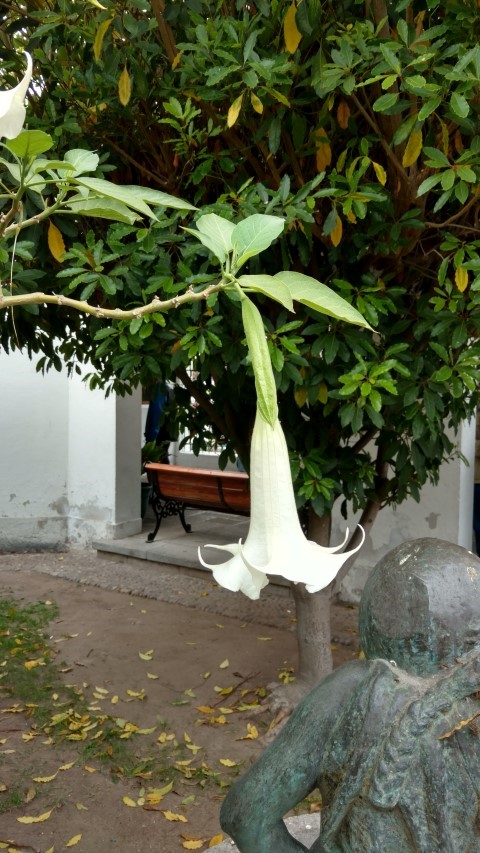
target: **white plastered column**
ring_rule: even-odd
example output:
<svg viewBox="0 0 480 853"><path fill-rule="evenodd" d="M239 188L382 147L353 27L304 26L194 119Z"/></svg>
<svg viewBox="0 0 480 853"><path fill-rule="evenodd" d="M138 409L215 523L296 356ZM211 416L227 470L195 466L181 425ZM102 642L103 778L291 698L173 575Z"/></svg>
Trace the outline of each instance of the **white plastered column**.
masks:
<svg viewBox="0 0 480 853"><path fill-rule="evenodd" d="M35 372L35 365L23 352L10 354L0 353L0 551L63 547L69 543L77 547L89 546L94 539L122 537L141 530L140 507L140 434L141 404L139 390L122 399L113 395L106 399L100 390L90 391L80 377L68 378L66 372L51 371L44 376Z"/></svg>

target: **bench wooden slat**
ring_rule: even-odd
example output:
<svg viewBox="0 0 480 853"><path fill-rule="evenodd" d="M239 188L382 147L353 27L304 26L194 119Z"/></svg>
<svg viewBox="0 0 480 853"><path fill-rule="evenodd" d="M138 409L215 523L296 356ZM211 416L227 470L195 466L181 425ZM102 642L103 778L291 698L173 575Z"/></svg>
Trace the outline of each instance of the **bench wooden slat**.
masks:
<svg viewBox="0 0 480 853"><path fill-rule="evenodd" d="M157 526L153 534L149 534L149 541L153 541L163 515L159 515L159 501L173 502L174 506L178 505L178 513L185 529L189 531L189 525L186 525L183 513L186 507L205 509L236 514L250 515L250 502L249 479L246 474L239 472L228 472L169 465L161 463L147 463L145 467L149 481L152 485L154 497L152 504L157 517Z"/></svg>

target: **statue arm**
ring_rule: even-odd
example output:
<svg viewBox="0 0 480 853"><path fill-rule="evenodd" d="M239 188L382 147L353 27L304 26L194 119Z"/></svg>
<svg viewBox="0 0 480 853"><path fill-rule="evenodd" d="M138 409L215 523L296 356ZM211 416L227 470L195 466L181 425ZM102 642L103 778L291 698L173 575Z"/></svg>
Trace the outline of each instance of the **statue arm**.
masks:
<svg viewBox="0 0 480 853"><path fill-rule="evenodd" d="M368 662L356 661L342 667L322 681L300 704L276 739L242 778L237 782L229 793L222 807L220 820L223 828L234 840L242 853L298 853L307 849L289 834L283 821L283 816L306 797L317 785L318 779L327 770L322 763L323 748L334 723L338 720L356 687L361 683L368 673Z"/></svg>

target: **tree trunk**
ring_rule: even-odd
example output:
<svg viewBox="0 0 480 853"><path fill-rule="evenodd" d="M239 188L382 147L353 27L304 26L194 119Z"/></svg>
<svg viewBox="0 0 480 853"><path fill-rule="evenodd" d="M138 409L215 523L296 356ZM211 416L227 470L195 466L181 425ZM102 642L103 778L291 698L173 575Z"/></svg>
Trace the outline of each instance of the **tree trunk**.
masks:
<svg viewBox="0 0 480 853"><path fill-rule="evenodd" d="M291 584L296 608L296 628L298 648L298 670L296 674L296 680L309 689L332 670L331 636L330 625L330 611L331 599L330 590L323 590L316 593L308 593L303 585Z"/></svg>
<svg viewBox="0 0 480 853"><path fill-rule="evenodd" d="M268 701L271 710L279 713L282 721L320 680L331 672L333 665L331 649L330 609L331 603L331 587L313 594L308 592L303 584L291 583L291 587L296 609L296 628L298 652L298 664L293 682L273 690ZM310 510L308 524L308 538L325 547L329 545L331 525L331 516L320 518Z"/></svg>
<svg viewBox="0 0 480 853"><path fill-rule="evenodd" d="M299 659L299 668L297 679L311 686L332 671L333 665L331 650L330 610L331 600L331 587L313 594L308 592L303 584L292 584L292 590L296 608L298 653ZM308 521L308 538L324 547L328 547L330 543L331 529L331 515L320 517L310 510Z"/></svg>

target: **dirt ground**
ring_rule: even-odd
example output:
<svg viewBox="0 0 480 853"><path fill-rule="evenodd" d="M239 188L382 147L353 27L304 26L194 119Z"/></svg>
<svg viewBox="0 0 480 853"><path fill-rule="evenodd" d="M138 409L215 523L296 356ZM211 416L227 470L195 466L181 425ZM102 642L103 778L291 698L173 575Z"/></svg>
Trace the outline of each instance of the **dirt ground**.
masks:
<svg viewBox="0 0 480 853"><path fill-rule="evenodd" d="M259 691L296 665L296 643L291 616L285 619L285 630L181 605L97 587L29 570L29 555L4 560L0 554L0 595L26 602L55 601L60 615L48 628L49 643L59 650L55 661L64 681L82 691L92 716L108 713L128 732L132 723L141 731L132 735L130 746L139 753L138 774L128 777L86 754L82 742L51 743L45 732L32 731L32 723L20 705L0 697L0 798L20 783L25 795L23 802L0 816L0 848L25 853L53 853L72 847L79 853L172 853L186 849L206 850L222 839L218 816L225 789L264 749L264 736L273 720L270 712L258 709ZM333 620L336 639L333 649L336 666L358 654L355 609L335 607ZM17 818L47 815L41 823L22 823ZM145 756L153 760L154 775L141 764ZM212 583L205 578L205 596Z"/></svg>

